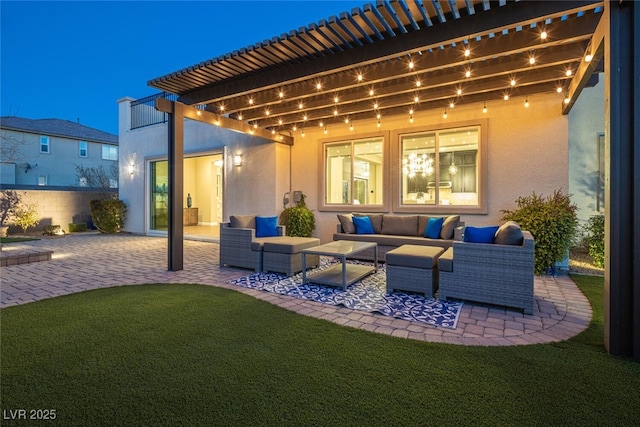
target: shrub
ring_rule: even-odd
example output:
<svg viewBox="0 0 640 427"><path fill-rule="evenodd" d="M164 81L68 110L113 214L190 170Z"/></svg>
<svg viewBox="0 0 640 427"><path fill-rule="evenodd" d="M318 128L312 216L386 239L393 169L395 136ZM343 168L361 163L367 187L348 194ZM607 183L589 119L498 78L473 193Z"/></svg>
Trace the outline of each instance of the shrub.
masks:
<svg viewBox="0 0 640 427"><path fill-rule="evenodd" d="M578 207L570 202L570 195L564 195L561 190L556 190L552 196L545 198L535 193L529 196L519 197L516 202L518 208L514 210L502 210L504 221L514 220L524 229L531 232L535 241L535 274L540 275L545 274L553 270L555 263L561 261L565 258L574 235L577 229L578 223L576 212Z"/></svg>
<svg viewBox="0 0 640 427"><path fill-rule="evenodd" d="M5 226L8 219L15 216L16 209L20 203L21 199L20 195L15 191L11 190L2 190L0 193L0 226Z"/></svg>
<svg viewBox="0 0 640 427"><path fill-rule="evenodd" d="M85 223L70 223L69 222L68 227L69 232L83 232L87 231L87 224Z"/></svg>
<svg viewBox="0 0 640 427"><path fill-rule="evenodd" d="M594 265L604 269L605 251L605 218L603 214L591 216L587 222L583 227L585 234L584 242L593 261Z"/></svg>
<svg viewBox="0 0 640 427"><path fill-rule="evenodd" d="M15 225L23 229L23 232L26 236L27 228L36 226L39 223L40 219L38 211L36 205L24 205L15 209L14 217L15 215Z"/></svg>
<svg viewBox="0 0 640 427"><path fill-rule="evenodd" d="M103 233L115 233L120 231L124 224L126 216L126 205L122 200L116 199L105 199L103 200L91 200L90 205L91 217L96 228Z"/></svg>
<svg viewBox="0 0 640 427"><path fill-rule="evenodd" d="M314 214L306 205L304 193L303 195L302 193L300 201L296 206L289 207L284 209L280 216L280 224L286 226L286 236L311 237L312 233L315 229L316 224Z"/></svg>

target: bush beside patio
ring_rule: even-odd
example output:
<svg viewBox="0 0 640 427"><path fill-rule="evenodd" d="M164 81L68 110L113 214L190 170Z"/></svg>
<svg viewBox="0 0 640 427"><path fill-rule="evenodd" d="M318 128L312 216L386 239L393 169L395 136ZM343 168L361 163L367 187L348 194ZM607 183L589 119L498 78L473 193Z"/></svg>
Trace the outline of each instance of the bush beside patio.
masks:
<svg viewBox="0 0 640 427"><path fill-rule="evenodd" d="M303 316L239 293L214 287L191 285L150 285L108 288L45 300L2 310L1 360L3 409L30 408L56 408L57 422L66 425L148 425L171 424L200 425L422 425L426 424L555 425L630 425L640 419L640 364L608 355L603 348L603 278L576 276L576 280L594 308L594 320L587 330L570 341L546 345L488 348L425 343L370 333Z"/></svg>

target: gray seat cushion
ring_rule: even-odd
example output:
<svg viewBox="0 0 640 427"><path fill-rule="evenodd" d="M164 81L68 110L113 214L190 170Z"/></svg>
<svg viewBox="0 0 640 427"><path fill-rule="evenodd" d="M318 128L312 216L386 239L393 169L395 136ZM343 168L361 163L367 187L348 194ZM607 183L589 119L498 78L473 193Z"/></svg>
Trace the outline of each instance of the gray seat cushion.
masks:
<svg viewBox="0 0 640 427"><path fill-rule="evenodd" d="M263 252L280 253L289 254L300 253L302 250L320 245L320 240L316 238L296 237L283 236L278 241L268 241L263 244Z"/></svg>
<svg viewBox="0 0 640 427"><path fill-rule="evenodd" d="M439 271L453 272L453 247L448 249L442 254L441 254L438 260L438 267Z"/></svg>
<svg viewBox="0 0 640 427"><path fill-rule="evenodd" d="M432 269L438 266L438 258L445 250L439 247L412 245L403 245L386 253L386 262L388 265L392 265L416 268Z"/></svg>

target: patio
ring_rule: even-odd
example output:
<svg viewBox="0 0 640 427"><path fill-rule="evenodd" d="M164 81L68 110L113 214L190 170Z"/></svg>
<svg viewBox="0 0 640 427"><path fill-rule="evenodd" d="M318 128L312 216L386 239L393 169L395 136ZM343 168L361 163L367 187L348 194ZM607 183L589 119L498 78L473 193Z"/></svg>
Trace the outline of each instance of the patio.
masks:
<svg viewBox="0 0 640 427"><path fill-rule="evenodd" d="M587 327L591 319L592 311L586 298L568 276L544 276L535 278L536 307L532 316L514 311L468 303L464 304L455 331L340 307L336 307L277 294L263 292L231 285L226 282L250 274L248 270L218 267L219 244L199 241L184 241L184 269L176 272L166 271L167 239L126 234L106 235L88 233L67 236L63 238L44 238L40 240L5 246L3 252L29 248L54 250L51 261L3 267L0 304L2 308L93 289L142 283L194 283L225 288L244 293L306 316L324 319L339 324L382 334L417 340L465 345L501 346L535 344L562 341L578 334Z"/></svg>

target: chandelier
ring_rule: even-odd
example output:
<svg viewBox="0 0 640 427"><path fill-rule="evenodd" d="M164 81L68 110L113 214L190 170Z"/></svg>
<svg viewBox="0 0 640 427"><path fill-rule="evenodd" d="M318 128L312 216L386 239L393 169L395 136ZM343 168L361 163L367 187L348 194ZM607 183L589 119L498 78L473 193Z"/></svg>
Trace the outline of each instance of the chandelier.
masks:
<svg viewBox="0 0 640 427"><path fill-rule="evenodd" d="M403 173L410 178L416 177L416 174L421 174L424 176L429 176L433 174L434 170L433 163L433 159L425 153L421 154L412 153L403 158Z"/></svg>

